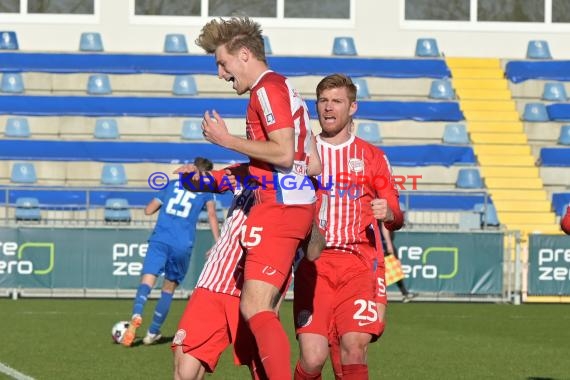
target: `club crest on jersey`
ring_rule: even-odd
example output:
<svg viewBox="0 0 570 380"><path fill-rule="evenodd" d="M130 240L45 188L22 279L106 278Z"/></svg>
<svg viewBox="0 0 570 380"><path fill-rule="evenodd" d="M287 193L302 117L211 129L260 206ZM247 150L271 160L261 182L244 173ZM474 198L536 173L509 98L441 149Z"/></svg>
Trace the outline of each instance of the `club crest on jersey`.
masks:
<svg viewBox="0 0 570 380"><path fill-rule="evenodd" d="M364 171L364 163L363 161L359 159L354 158L349 160L348 165L350 170L356 173Z"/></svg>
<svg viewBox="0 0 570 380"><path fill-rule="evenodd" d="M173 344L177 345L181 345L183 342L186 336L186 331L183 329L179 329L176 333L174 338L173 340Z"/></svg>
<svg viewBox="0 0 570 380"><path fill-rule="evenodd" d="M309 325L312 321L312 313L308 310L304 309L299 312L297 316L297 327L305 327Z"/></svg>

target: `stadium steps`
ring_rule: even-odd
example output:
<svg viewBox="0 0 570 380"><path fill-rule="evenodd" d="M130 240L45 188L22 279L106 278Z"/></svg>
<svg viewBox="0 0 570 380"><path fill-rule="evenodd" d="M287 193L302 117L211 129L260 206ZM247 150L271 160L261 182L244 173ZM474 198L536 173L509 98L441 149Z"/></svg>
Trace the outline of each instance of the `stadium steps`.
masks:
<svg viewBox="0 0 570 380"><path fill-rule="evenodd" d="M487 154L478 155L478 161L481 166L507 166L514 167L521 166L526 167L534 165L534 158L530 156L526 155L516 155L512 156Z"/></svg>
<svg viewBox="0 0 570 380"><path fill-rule="evenodd" d="M524 210L530 212L549 212L551 207L549 200L538 200L530 201L526 199L524 200L495 200L494 198L493 202L497 211L500 212L519 212L520 210Z"/></svg>
<svg viewBox="0 0 570 380"><path fill-rule="evenodd" d="M528 140L526 134L521 132L515 132L505 133L497 132L491 133L471 132L471 140L473 143L488 144L527 144Z"/></svg>
<svg viewBox="0 0 570 380"><path fill-rule="evenodd" d="M500 222L510 230L521 230L526 240L526 234L537 231L560 231L556 227L556 218L551 209L551 205L538 169L526 134L499 59L446 58L446 62L452 74L454 88L466 120L467 128L480 168L482 177L495 205Z"/></svg>
<svg viewBox="0 0 570 380"><path fill-rule="evenodd" d="M538 168L534 167L526 167L492 166L486 166L481 166L481 171L482 175L486 178L539 178L540 176Z"/></svg>
<svg viewBox="0 0 570 380"><path fill-rule="evenodd" d="M462 110L465 112L489 111L498 112L509 112L516 111L516 104L511 101L482 100L475 99L471 100L469 99L465 99L461 101Z"/></svg>
<svg viewBox="0 0 570 380"><path fill-rule="evenodd" d="M525 201L529 202L538 201L545 201L549 200L547 192L543 189L521 189L517 190L507 189L508 190L500 189L491 190L490 193L494 202L497 201L507 200L512 201Z"/></svg>
<svg viewBox="0 0 570 380"><path fill-rule="evenodd" d="M503 133L524 132L524 125L521 121L509 122L477 122L473 121L469 123L469 129L471 133L479 133L498 132Z"/></svg>
<svg viewBox="0 0 570 380"><path fill-rule="evenodd" d="M487 122L491 121L500 122L516 122L521 120L517 111L475 111L465 110L462 106L462 110L465 116L466 120L470 121L481 122Z"/></svg>

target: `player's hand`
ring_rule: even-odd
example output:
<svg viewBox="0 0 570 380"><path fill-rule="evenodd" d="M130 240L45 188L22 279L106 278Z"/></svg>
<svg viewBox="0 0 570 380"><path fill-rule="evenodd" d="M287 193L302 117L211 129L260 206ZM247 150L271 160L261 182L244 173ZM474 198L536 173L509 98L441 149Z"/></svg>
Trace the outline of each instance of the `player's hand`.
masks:
<svg viewBox="0 0 570 380"><path fill-rule="evenodd" d="M225 174L230 184L234 189L238 187L239 182L244 180L249 174L249 166L242 164L241 165L225 168Z"/></svg>
<svg viewBox="0 0 570 380"><path fill-rule="evenodd" d="M382 198L376 198L371 203L373 215L375 219L385 222L389 222L393 220L394 216L391 210L388 206L387 200Z"/></svg>
<svg viewBox="0 0 570 380"><path fill-rule="evenodd" d="M229 133L225 122L221 116L213 109L211 117L209 111L206 111L201 125L203 133L204 138L208 141L220 146L227 147L228 141L232 136Z"/></svg>

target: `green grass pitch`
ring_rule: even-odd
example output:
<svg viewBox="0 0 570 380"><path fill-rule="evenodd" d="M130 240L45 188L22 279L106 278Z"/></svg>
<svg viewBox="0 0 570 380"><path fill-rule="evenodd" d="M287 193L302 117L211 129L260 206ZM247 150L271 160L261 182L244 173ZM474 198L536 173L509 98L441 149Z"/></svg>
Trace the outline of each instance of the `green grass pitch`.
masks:
<svg viewBox="0 0 570 380"><path fill-rule="evenodd" d="M414 302L410 304L393 303L389 305L386 332L379 342L372 344L368 350L370 379L570 379L570 308L566 305L526 305L520 306L485 304L429 303ZM132 300L34 299L0 299L0 321L2 341L0 345L0 363L35 379L172 379L172 357L169 344L185 304L182 300L175 300L163 331L166 338L159 344L148 347L140 344L127 348L112 343L110 331L115 322L129 318ZM226 351L222 357L215 374L206 377L210 379L249 379L248 369L234 367L230 353ZM282 307L282 319L291 339L292 368L298 352L292 326L292 303L287 301ZM145 322L139 332L142 337L149 323L155 302L150 300L145 310ZM333 378L329 363L323 373L324 380ZM0 379L8 377L0 372Z"/></svg>

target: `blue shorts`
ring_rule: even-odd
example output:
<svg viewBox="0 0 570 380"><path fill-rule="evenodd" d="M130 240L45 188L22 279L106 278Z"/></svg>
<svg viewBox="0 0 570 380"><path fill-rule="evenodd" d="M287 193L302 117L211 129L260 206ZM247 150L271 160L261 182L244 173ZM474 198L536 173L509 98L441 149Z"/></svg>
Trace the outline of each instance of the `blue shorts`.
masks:
<svg viewBox="0 0 570 380"><path fill-rule="evenodd" d="M164 273L164 277L169 280L179 284L183 282L189 266L192 251L192 247L185 249L178 249L162 242L150 241L142 269L142 274L151 274L157 276L157 277Z"/></svg>

